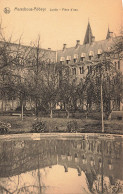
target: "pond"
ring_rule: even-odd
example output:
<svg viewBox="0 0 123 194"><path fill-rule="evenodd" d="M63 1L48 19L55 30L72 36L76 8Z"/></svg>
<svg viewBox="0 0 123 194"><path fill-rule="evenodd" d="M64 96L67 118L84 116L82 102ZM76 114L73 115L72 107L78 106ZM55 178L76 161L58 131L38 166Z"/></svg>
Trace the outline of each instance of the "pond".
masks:
<svg viewBox="0 0 123 194"><path fill-rule="evenodd" d="M82 135L79 137L50 137L24 138L2 139L0 141L0 194L9 193L30 193L34 194L38 193L49 194L69 194L73 194L100 193L115 193L123 193L123 179L122 166L123 162L122 151L122 137L118 136L100 136Z"/></svg>

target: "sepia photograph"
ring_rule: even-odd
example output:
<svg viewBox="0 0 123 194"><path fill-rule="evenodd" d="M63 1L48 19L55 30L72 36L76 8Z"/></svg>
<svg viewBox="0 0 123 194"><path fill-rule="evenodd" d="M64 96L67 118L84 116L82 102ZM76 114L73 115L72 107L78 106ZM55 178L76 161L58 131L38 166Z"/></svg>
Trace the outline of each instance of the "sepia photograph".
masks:
<svg viewBox="0 0 123 194"><path fill-rule="evenodd" d="M0 0L0 194L123 194L123 0L13 0Z"/></svg>

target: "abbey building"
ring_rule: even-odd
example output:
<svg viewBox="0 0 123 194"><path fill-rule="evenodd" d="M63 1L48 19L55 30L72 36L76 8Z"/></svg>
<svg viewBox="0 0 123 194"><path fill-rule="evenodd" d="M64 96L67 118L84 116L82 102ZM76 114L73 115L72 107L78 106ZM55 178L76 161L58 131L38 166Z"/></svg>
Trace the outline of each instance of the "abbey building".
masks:
<svg viewBox="0 0 123 194"><path fill-rule="evenodd" d="M92 65L95 65L94 60L95 60L101 56L104 52L108 52L116 41L117 37L113 37L113 32L112 32L108 29L107 35L105 40L97 41L95 41L95 36L93 35L90 23L88 23L88 24L84 40L82 45L80 44L80 40L76 40L76 43L74 47L69 48L68 49L66 44L63 44L63 49L58 51L57 56L57 61L61 63L62 64L68 64L70 65L73 76L74 77L79 81L82 77L92 69ZM123 67L122 62L119 56L117 55L116 54L113 58L113 62L115 63L116 69L121 70L119 71L123 72Z"/></svg>
<svg viewBox="0 0 123 194"><path fill-rule="evenodd" d="M118 41L121 41L121 37L114 37L113 32L111 32L108 27L108 30L105 39L100 41L96 41L91 28L90 22L88 22L88 23L84 39L83 44L80 44L80 40L76 40L76 42L75 46L68 48L66 44L63 44L63 49L58 51L57 56L57 62L58 62L65 65L70 67L69 68L71 73L72 80L78 83L86 77L86 75L91 74L95 74L99 71L99 67L100 68L98 64L102 62L105 63L105 71L102 72L105 76L107 80L112 81L115 86L116 82L116 81L112 75L111 77L111 68L106 66L109 61L117 72L119 72L123 75L123 62L122 58L119 54L119 49L123 50L120 48L116 48L117 47ZM119 99L115 99L114 108L116 110L123 110L123 104ZM113 49L115 46L116 49L114 53ZM121 50L120 54L122 55L123 53ZM110 57L109 55L110 52Z"/></svg>
<svg viewBox="0 0 123 194"><path fill-rule="evenodd" d="M38 66L43 64L47 65L47 69L50 69L47 64L52 64L50 63L56 64L63 65L69 69L70 76L72 81L78 84L86 79L87 75L95 76L97 80L97 85L100 85L100 81L97 79L100 75L107 80L109 89L110 89L110 83L112 83L115 87L118 82L116 78L110 74L111 68L106 64L110 62L114 67L116 71L122 75L123 71L123 63L121 55L123 54L122 47L122 41L119 49L117 46L118 40L120 43L120 37L114 37L112 32L108 29L105 40L97 41L95 40L95 36L93 35L90 23L89 21L87 27L83 43L84 44L80 44L80 40L76 40L75 46L68 48L66 44L63 44L63 48L57 51L53 51L49 48L50 49L42 49L35 46L35 47L24 46L5 42L0 42L0 46L1 64L1 84L3 79L5 80L6 75L3 75L2 70L2 65L5 66L9 65L13 67L11 69L17 66L16 70L14 69L12 70L17 74L23 75L27 78L31 79L31 76L37 71L36 68L38 69ZM17 100L5 98L5 96L2 91L0 98L0 110L6 111L7 110L15 110L19 105ZM115 98L111 97L111 104L114 110L123 110L123 102L120 95ZM7 65L3 63L5 63L4 57L8 52L8 58ZM103 66L105 66L102 72L100 72L102 62L103 60ZM115 52L113 50L114 47L116 47ZM4 51L4 56L2 55ZM97 77L94 75L98 75ZM110 52L110 57L109 55ZM13 58L14 55L14 60Z"/></svg>

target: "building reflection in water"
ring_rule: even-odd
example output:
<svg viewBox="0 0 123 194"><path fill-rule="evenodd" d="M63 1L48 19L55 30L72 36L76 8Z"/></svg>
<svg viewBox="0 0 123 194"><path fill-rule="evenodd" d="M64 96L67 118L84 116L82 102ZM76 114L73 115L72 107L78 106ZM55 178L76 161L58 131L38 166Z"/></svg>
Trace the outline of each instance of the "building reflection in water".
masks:
<svg viewBox="0 0 123 194"><path fill-rule="evenodd" d="M91 137L86 138L82 138L68 139L52 139L50 138L38 140L31 140L15 141L17 140L9 141L0 141L0 193L50 193L48 194L55 193L123 193L123 180L122 165L123 161L122 152L122 138L118 137L113 139L103 138L104 139Z"/></svg>

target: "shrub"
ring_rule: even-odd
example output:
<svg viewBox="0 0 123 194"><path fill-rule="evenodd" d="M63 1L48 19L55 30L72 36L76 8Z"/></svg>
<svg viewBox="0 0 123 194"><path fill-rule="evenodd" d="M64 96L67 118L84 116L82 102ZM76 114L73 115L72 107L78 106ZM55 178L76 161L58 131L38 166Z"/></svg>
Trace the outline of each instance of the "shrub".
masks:
<svg viewBox="0 0 123 194"><path fill-rule="evenodd" d="M78 126L77 121L74 120L67 123L67 132L72 132L70 133L74 132L77 132Z"/></svg>
<svg viewBox="0 0 123 194"><path fill-rule="evenodd" d="M11 127L11 124L9 123L5 123L0 121L0 134L3 134L8 132Z"/></svg>
<svg viewBox="0 0 123 194"><path fill-rule="evenodd" d="M32 126L33 132L46 132L46 127L44 122L42 121L39 121L35 122Z"/></svg>

